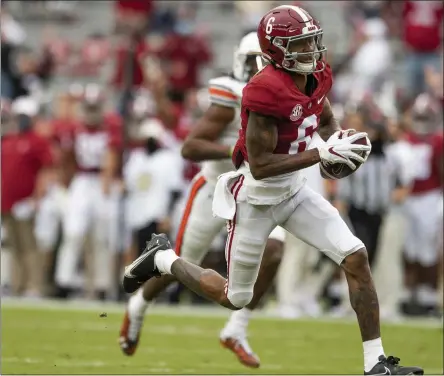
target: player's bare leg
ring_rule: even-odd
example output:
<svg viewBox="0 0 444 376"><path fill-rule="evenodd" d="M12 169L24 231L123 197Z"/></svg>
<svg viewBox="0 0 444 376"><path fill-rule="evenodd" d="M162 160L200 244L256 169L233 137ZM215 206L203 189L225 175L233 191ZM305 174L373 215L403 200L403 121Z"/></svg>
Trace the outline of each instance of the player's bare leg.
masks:
<svg viewBox="0 0 444 376"><path fill-rule="evenodd" d="M346 257L341 266L344 269L349 288L350 301L352 306L356 313L363 341L371 341L380 338L379 305L376 291L371 274L365 249L362 249ZM380 352L378 356L383 353L381 344Z"/></svg>
<svg viewBox="0 0 444 376"><path fill-rule="evenodd" d="M396 373L391 374L404 374L423 375L424 371L418 367L403 367L398 365L399 359L390 356L386 359L382 343L380 331L379 307L378 298L371 273L366 251L364 248L346 257L344 261L341 265L344 269L349 288L350 301L351 305L356 313L363 343L364 353L364 360L365 374L390 374L390 366Z"/></svg>
<svg viewBox="0 0 444 376"><path fill-rule="evenodd" d="M259 358L253 351L249 345L247 339L247 329L252 312L257 306L263 296L271 285L276 275L282 258L284 245L281 241L274 239L268 239L262 260L257 280L254 287L254 293L253 298L247 306L240 310L232 313L229 320L221 331L220 340L222 346L233 351L241 363L248 367L257 368L261 365Z"/></svg>
<svg viewBox="0 0 444 376"><path fill-rule="evenodd" d="M238 310L244 307L233 305L228 298L225 291L226 279L215 271L210 269L204 269L185 260L177 256L167 238L164 234L154 235L143 254L130 265L126 267L123 282L124 289L127 293L131 293L135 291L146 281L156 276L167 274L175 276L177 280L199 295L224 307L233 310Z"/></svg>
<svg viewBox="0 0 444 376"><path fill-rule="evenodd" d="M248 325L252 310L256 308L261 298L267 290L275 276L281 260L283 248L283 243L274 239L268 240L258 277L258 281L255 285L253 300L243 309L234 312L225 329L225 333L221 334L221 341L223 345L235 352L241 362L246 365L252 367L259 367L259 362L258 357L252 352L246 340L246 329ZM155 300L160 293L177 279L172 275L165 274L158 278L153 278L147 281L129 300L128 307L124 317L120 332L120 345L123 352L127 355L133 355L136 350L138 345L144 317L146 310L151 302Z"/></svg>
<svg viewBox="0 0 444 376"><path fill-rule="evenodd" d="M344 269L349 288L350 303L356 313L363 343L364 351L365 374L379 374L383 363L379 361L393 362L393 366L396 366L399 359L391 357L385 359L384 350L382 344L380 329L379 310L378 298L371 273L366 251L364 248L346 257L344 261L341 265ZM418 368L412 367L410 374L423 374L422 370ZM383 371L388 369L384 366Z"/></svg>

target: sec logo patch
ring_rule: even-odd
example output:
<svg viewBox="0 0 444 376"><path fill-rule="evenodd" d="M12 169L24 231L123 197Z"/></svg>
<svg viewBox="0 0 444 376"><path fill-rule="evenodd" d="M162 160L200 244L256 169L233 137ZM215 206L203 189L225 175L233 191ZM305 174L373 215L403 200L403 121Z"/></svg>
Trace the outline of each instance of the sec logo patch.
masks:
<svg viewBox="0 0 444 376"><path fill-rule="evenodd" d="M293 109L291 114L290 116L290 120L292 121L296 121L300 119L302 115L303 111L302 106L299 104L297 104Z"/></svg>

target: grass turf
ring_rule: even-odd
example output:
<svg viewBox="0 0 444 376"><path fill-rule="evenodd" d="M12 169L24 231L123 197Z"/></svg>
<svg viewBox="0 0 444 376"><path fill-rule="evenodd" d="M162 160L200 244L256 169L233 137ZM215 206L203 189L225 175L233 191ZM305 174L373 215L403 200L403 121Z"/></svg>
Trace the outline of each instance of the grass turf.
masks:
<svg viewBox="0 0 444 376"><path fill-rule="evenodd" d="M107 313L107 317L100 317L101 308L85 310L72 309L67 306L55 310L45 307L19 307L2 304L1 314L2 326L2 351L1 374L233 374L362 374L362 347L357 325L339 321L310 320L306 321L285 321L267 318L254 318L249 329L250 343L261 359L261 368L252 371L239 364L234 356L219 345L218 334L226 319L223 315L182 315L179 310L169 309L160 311L154 310L146 319L139 348L133 357L123 356L118 346L118 335L122 314L117 311ZM384 346L388 354L392 352L408 365L422 365L427 374L443 374L443 329L437 326L385 325L383 329Z"/></svg>

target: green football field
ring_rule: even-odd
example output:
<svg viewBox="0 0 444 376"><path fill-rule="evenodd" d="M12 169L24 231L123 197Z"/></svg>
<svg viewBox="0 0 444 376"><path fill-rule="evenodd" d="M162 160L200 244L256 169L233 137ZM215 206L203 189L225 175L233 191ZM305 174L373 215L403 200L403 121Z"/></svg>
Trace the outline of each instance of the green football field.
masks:
<svg viewBox="0 0 444 376"><path fill-rule="evenodd" d="M123 308L113 305L86 305L82 303L40 303L36 306L3 301L1 310L2 340L1 374L214 374L362 374L362 348L357 325L353 322L321 320L287 321L261 316L252 320L250 330L250 343L261 358L262 364L259 370L250 370L239 364L234 356L219 345L218 334L229 312L218 310L191 309L157 307L147 316L139 349L133 357L123 356L118 346L118 335ZM424 366L426 374L443 374L443 330L439 323L414 323L384 325L383 338L387 353L393 352L406 363ZM100 317L102 313L106 313L106 317Z"/></svg>

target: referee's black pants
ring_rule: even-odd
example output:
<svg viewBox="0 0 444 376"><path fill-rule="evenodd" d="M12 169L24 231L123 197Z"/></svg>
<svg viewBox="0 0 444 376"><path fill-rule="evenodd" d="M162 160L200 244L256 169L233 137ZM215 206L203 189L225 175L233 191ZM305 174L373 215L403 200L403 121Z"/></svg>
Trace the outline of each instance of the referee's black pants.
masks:
<svg viewBox="0 0 444 376"><path fill-rule="evenodd" d="M351 206L348 213L350 221L353 227L355 235L363 242L367 250L370 266L373 266L376 256L381 225L384 216L382 213L374 214L368 213L367 211Z"/></svg>

